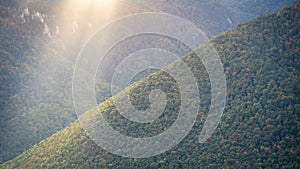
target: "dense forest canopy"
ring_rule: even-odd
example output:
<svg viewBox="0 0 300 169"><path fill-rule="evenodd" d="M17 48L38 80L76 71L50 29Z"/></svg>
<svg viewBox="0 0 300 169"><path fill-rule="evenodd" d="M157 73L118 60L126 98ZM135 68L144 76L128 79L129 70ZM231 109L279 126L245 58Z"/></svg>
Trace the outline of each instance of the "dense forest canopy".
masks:
<svg viewBox="0 0 300 169"><path fill-rule="evenodd" d="M0 77L1 81L0 86L0 136L0 164L12 159L34 145L70 124L77 118L72 102L71 91L71 83L74 64L79 51L82 45L87 38L104 24L105 17L96 13L108 9L102 8L98 9L99 5L85 6L77 3L86 1L52 0L0 0ZM293 2L293 0L267 1L256 1L252 3L248 1L224 0L210 1L162 1L158 0L154 1L134 0L118 1L119 5L115 7L115 13L110 19L139 12L154 11L160 11L180 16L190 20L204 31L210 37L216 36L221 32L235 28L239 24L266 13L272 12L284 5ZM101 83L95 87L98 93L99 103L109 96L108 84ZM297 55L295 55L293 61L286 59L281 64L293 63L296 67ZM278 35L283 34L282 27L278 27ZM280 60L280 55L274 54L275 59ZM295 43L288 42L286 48ZM84 14L89 11L91 15ZM207 105L207 100L202 103Z"/></svg>
<svg viewBox="0 0 300 169"><path fill-rule="evenodd" d="M235 30L224 33L211 40L219 54L223 63L228 85L227 104L221 122L212 137L205 143L199 144L197 137L207 114L207 107L209 103L210 95L207 87L209 80L204 68L199 59L191 54L183 57L184 61L189 65L194 73L198 75L197 80L200 87L200 94L203 101L196 124L187 137L173 149L155 157L140 159L123 158L107 152L90 140L78 121L72 123L62 130L37 144L14 159L3 164L2 168L125 168L219 168L223 167L238 168L299 168L300 160L299 152L300 131L299 127L300 97L299 85L300 77L299 67L300 63L299 57L300 23L300 2L298 1L272 14L261 17L239 26ZM137 128L142 135L145 129L150 136L162 131L172 123L176 114L176 106L178 102L178 91L173 79L163 72L157 72L128 88L135 106L142 108L149 104L145 93L152 88L148 83L155 87L162 88L169 85L169 103L175 105L166 110L165 115L155 122L155 128L145 125L139 126L119 116L109 99L99 105L99 111L86 112L96 116L102 112L113 126L120 131L134 137Z"/></svg>

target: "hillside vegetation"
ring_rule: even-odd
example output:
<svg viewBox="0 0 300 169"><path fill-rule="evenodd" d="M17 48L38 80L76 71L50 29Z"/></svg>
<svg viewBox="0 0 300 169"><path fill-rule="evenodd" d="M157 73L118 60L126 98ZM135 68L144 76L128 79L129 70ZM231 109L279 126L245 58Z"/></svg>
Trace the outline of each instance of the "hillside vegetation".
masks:
<svg viewBox="0 0 300 169"><path fill-rule="evenodd" d="M300 1L297 2L273 14L262 17L240 26L236 30L225 33L211 40L222 59L227 79L228 91L226 108L221 121L216 131L208 141L202 144L198 144L198 136L206 116L210 95L207 91L208 79L200 60L192 54L182 58L191 68L196 75L203 74L197 77L197 81L200 85L200 94L203 100L201 109L196 124L190 133L183 141L170 151L154 157L143 159L122 158L106 152L91 141L81 127L77 120L65 128L26 151L16 158L4 164L0 168L159 168L215 168L219 167L240 168L300 168L300 152L299 147L300 135L299 130L300 94L299 49L300 33ZM96 114L103 113L113 127L126 134L134 136L135 130L142 129L141 133L146 133L151 136L161 132L173 122L176 114L176 104L178 107L178 91L174 82L165 72L158 72L132 86L128 90L131 94L133 103L141 109L149 104L146 93L155 87L160 88L167 86L170 104L174 104L170 109L166 109L165 115L160 118L153 129L147 124L143 126L130 122L119 116L109 99L99 105L99 112L92 112Z"/></svg>
<svg viewBox="0 0 300 169"><path fill-rule="evenodd" d="M43 139L62 129L77 118L73 108L71 94L71 86L73 67L80 48L89 35L103 25L100 15L103 9L99 10L97 5L82 5L85 1L53 0L1 0L0 5L0 99L0 136L0 164L15 157ZM224 2L220 0L216 1L150 1L131 1L118 1L119 5L116 6L114 18L139 12L152 11L161 11L185 17L194 22L210 36L216 35L223 31L234 28L238 24L265 13L275 10L285 4L290 3L294 0L282 0L274 2L256 1L252 4L245 0L238 2L234 0ZM97 90L107 94L106 90L96 86ZM106 98L100 94L99 98Z"/></svg>
<svg viewBox="0 0 300 169"><path fill-rule="evenodd" d="M72 79L73 67L81 45L84 38L81 37L79 42L79 35L72 32L72 19L74 12L65 14L64 16L71 24L65 24L66 30L56 20L60 17L57 11L64 10L58 6L60 1L34 1L27 6L22 7L18 5L20 2L14 1L0 1L0 81L0 105L1 109L0 114L0 164L1 164L15 157L35 144L67 126L76 119L76 114L73 107L71 91L72 85L71 86ZM124 10L120 10L120 15L134 10L127 6ZM55 34L55 26L60 26L59 34ZM70 35L73 38L67 38L66 34ZM97 90L106 90L101 88L97 87Z"/></svg>

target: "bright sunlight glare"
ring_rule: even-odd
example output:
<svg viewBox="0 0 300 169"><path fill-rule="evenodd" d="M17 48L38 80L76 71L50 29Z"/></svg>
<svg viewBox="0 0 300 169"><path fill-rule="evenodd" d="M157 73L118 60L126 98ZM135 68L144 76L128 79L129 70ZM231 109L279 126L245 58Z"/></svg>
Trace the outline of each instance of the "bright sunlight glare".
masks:
<svg viewBox="0 0 300 169"><path fill-rule="evenodd" d="M74 32L80 33L81 36L85 36L85 33L90 34L94 32L106 24L110 22L114 19L115 14L118 10L117 9L117 0L75 0L77 1L71 0L67 0L60 4L61 8L62 8L59 19L57 23L61 31L68 32L63 39L68 40L74 41L73 36L74 38ZM82 38L85 39L87 38Z"/></svg>

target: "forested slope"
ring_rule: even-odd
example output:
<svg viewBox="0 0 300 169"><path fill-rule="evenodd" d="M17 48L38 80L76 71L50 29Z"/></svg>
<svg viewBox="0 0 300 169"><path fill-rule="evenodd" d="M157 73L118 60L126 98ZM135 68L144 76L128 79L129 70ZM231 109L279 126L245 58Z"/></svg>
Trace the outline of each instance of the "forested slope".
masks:
<svg viewBox="0 0 300 169"><path fill-rule="evenodd" d="M66 126L76 118L71 99L71 80L75 59L83 42L91 32L95 31L103 24L96 11L103 12L94 5L86 9L81 1L72 2L67 0L63 1L59 0L46 1L42 0L1 0L0 5L0 81L0 105L1 109L0 116L0 164L15 157L28 148ZM187 2L179 1L158 1L145 4L143 1L120 1L115 10L115 18L133 13L147 11L162 11L186 17L202 28L210 37L223 31L234 27L239 23L273 10L283 5L291 2L294 0L281 0L275 3L266 3L262 1L255 1L255 7L243 1L237 3L233 1L218 1L214 2L208 1L191 1ZM210 11L220 11L212 16Z"/></svg>
<svg viewBox="0 0 300 169"><path fill-rule="evenodd" d="M135 159L123 158L110 154L99 147L89 139L77 121L26 151L16 158L4 164L1 168L43 168L48 167L56 168L60 167L77 168L97 167L108 168L155 168L159 167L168 168L214 168L218 167L277 168L300 168L299 149L300 133L299 124L300 98L299 55L300 33L299 21L300 1L273 14L262 17L240 26L236 30L225 33L211 40L220 55L223 63L227 79L228 93L226 108L219 126L211 138L203 144L198 143L198 136L202 123L206 116L209 96L204 89L202 95L204 103L195 126L190 133L181 143L171 150L158 156L144 159ZM105 114L114 127L129 135L136 129L134 124L122 121L114 108L108 100L99 106L100 112ZM183 57L187 64L192 67L194 73L204 71L202 64L192 55ZM160 72L151 76L158 78L145 79L147 83L162 85L172 85L172 79L163 81L164 74ZM152 126L142 126L150 131L162 130L175 119L169 114L177 110L170 110L165 117L166 126L158 126L153 130L148 128ZM145 90L134 90L143 87L143 82L138 82L132 89L131 93L139 99L144 98ZM204 75L196 79L205 87L208 83L208 77ZM169 90L175 94L170 97L176 105L176 84ZM147 98L139 102L135 102L137 106L147 105Z"/></svg>

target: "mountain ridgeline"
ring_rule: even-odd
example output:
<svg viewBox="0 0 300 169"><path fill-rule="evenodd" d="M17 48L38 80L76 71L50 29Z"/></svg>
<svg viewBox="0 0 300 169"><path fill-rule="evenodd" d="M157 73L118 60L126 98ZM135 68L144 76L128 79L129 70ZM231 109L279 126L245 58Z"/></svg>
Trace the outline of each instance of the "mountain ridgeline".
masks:
<svg viewBox="0 0 300 169"><path fill-rule="evenodd" d="M0 168L145 168L218 168L222 167L237 168L300 168L300 153L299 149L300 135L299 131L300 93L299 46L300 42L300 2L298 1L273 14L261 17L239 26L235 30L224 33L211 40L219 54L223 63L227 81L227 102L225 110L219 125L213 135L203 144L198 144L198 136L206 116L210 98L209 89L209 80L201 61L191 54L182 58L194 73L199 84L202 107L199 112L199 116L192 130L184 140L172 149L158 156L142 159L123 158L107 152L90 140L78 121L72 123L62 130L29 149L14 159L3 164ZM175 104L166 108L164 114L154 124L154 129L150 124L140 125L131 122L119 116L114 106L109 99L99 105L97 112L91 112L95 115L103 113L113 127L123 133L136 137L135 132L141 130L140 135L149 137L163 131L175 120L180 98L177 87L173 79L163 72L158 72L135 83L127 89L131 94L131 99L137 108L144 109L149 105L147 93L154 88L166 89L169 104ZM114 97L122 97L122 94ZM170 68L177 63L173 63Z"/></svg>

